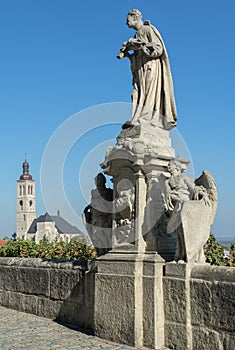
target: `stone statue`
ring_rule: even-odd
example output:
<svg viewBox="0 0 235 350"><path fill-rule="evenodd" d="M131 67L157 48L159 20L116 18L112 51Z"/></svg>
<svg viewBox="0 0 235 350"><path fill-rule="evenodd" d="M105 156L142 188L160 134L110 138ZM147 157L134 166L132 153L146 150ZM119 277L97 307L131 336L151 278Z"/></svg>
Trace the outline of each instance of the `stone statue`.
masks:
<svg viewBox="0 0 235 350"><path fill-rule="evenodd" d="M135 189L133 185L129 180L122 180L120 189L118 194L118 197L115 201L116 217L115 244L120 244L124 242L132 243L133 237L130 237L132 231L134 226L134 209L135 193Z"/></svg>
<svg viewBox="0 0 235 350"><path fill-rule="evenodd" d="M197 180L182 173L183 169L181 164L178 160L174 159L169 162L168 169L170 173L170 178L166 180L166 187L165 202L167 214L170 218L168 225L168 233L172 232L176 233L177 241L177 248L174 260L178 261L181 260L188 262L205 262L205 258L203 248L209 237L210 231L210 227L213 222L217 205L217 189L213 178L208 171L203 171L202 175Z"/></svg>
<svg viewBox="0 0 235 350"><path fill-rule="evenodd" d="M105 176L100 172L95 179L96 189L91 191L91 204L87 206L84 210L83 215L83 220L92 242L99 256L106 253L111 247L112 243L112 210L113 190L106 187L106 180Z"/></svg>
<svg viewBox="0 0 235 350"><path fill-rule="evenodd" d="M142 13L138 10L134 9L128 13L126 22L128 27L136 30L135 36L124 43L117 57L120 58L127 57L130 59L133 78L133 85L132 100L133 104L131 125L135 125L141 122L160 127L164 129L169 130L176 125L177 116L174 95L172 79L167 52L163 41L160 34L156 28L151 25L149 21L142 22Z"/></svg>

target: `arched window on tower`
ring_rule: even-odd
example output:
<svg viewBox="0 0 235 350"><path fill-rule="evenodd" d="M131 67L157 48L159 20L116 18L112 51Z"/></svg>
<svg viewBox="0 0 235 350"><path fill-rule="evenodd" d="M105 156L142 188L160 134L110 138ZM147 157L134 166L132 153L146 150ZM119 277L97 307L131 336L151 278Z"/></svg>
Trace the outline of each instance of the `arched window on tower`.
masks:
<svg viewBox="0 0 235 350"><path fill-rule="evenodd" d="M29 206L31 207L33 203L31 199L29 202Z"/></svg>
<svg viewBox="0 0 235 350"><path fill-rule="evenodd" d="M31 185L31 195L33 195L33 185Z"/></svg>
<svg viewBox="0 0 235 350"><path fill-rule="evenodd" d="M31 188L29 184L28 186L28 195L32 194L31 193Z"/></svg>
<svg viewBox="0 0 235 350"><path fill-rule="evenodd" d="M20 209L23 210L23 202L24 201L20 200L19 205L20 205Z"/></svg>
<svg viewBox="0 0 235 350"><path fill-rule="evenodd" d="M20 184L19 189L19 194L21 197L22 193L22 186Z"/></svg>
<svg viewBox="0 0 235 350"><path fill-rule="evenodd" d="M26 193L25 189L25 185L23 185L23 195L27 194Z"/></svg>

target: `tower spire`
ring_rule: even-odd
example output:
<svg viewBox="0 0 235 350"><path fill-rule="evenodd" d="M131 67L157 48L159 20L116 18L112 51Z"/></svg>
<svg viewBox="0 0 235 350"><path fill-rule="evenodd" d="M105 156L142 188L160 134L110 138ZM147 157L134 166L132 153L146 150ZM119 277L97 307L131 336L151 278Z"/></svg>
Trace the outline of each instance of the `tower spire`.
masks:
<svg viewBox="0 0 235 350"><path fill-rule="evenodd" d="M36 218L36 199L35 182L29 172L29 164L27 161L27 157L22 165L23 169L23 172L20 178L17 182L16 205L16 232L17 238L23 239L27 239L27 232L34 219Z"/></svg>
<svg viewBox="0 0 235 350"><path fill-rule="evenodd" d="M23 173L20 177L20 180L32 180L32 176L29 173L29 162L28 164L27 160L26 158L22 166L23 168Z"/></svg>

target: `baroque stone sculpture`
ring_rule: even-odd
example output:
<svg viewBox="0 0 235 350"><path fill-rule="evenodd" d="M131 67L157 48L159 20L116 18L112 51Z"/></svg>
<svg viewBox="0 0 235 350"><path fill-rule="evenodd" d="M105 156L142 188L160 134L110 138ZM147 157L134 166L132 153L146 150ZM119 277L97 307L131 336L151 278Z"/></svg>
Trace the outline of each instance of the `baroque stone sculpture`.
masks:
<svg viewBox="0 0 235 350"><path fill-rule="evenodd" d="M117 56L118 58L129 57L131 64L131 69L133 77L133 87L132 98L133 104L132 119L131 124L135 124L142 121L155 126L162 127L168 130L175 126L177 118L171 73L167 52L161 36L157 29L151 25L149 21L142 22L142 13L138 10L134 9L128 13L126 22L128 27L136 30L134 38L130 38L127 42L124 42L119 54Z"/></svg>
<svg viewBox="0 0 235 350"><path fill-rule="evenodd" d="M111 246L112 224L112 205L113 193L112 189L106 188L106 180L105 176L100 172L95 178L96 189L91 191L91 203L84 209L83 216L83 220L92 242L97 251L99 255L105 254L109 250Z"/></svg>
<svg viewBox="0 0 235 350"><path fill-rule="evenodd" d="M170 218L167 229L170 232L175 232L177 240L176 254L175 255L174 260L179 261L179 260L195 262L205 262L203 248L208 238L208 234L215 215L217 204L217 189L213 178L209 172L204 170L200 178L195 179L184 174L182 174L182 167L180 162L174 159L170 161L168 167L170 174L170 178L166 180L166 192L165 196L166 204L166 210Z"/></svg>
<svg viewBox="0 0 235 350"><path fill-rule="evenodd" d="M105 175L112 176L113 189L107 189L105 185L105 177L102 173L97 176L96 183L97 188L91 192L91 204L84 210L84 220L92 241L99 254L105 254L111 249L115 251L132 251L143 254L151 252L168 261L175 260L183 260L187 262L204 262L203 246L210 235L210 227L214 219L217 203L217 192L214 180L209 171L204 171L197 180L183 173L190 162L175 156L175 151L171 144L170 129L176 126L177 117L170 66L165 46L157 29L151 25L149 21L142 21L142 15L139 10L131 10L127 16L127 25L136 31L135 36L124 43L117 58L129 57L133 78L133 90L132 97L133 105L131 121L124 124L114 147L108 147L105 158L101 166Z"/></svg>

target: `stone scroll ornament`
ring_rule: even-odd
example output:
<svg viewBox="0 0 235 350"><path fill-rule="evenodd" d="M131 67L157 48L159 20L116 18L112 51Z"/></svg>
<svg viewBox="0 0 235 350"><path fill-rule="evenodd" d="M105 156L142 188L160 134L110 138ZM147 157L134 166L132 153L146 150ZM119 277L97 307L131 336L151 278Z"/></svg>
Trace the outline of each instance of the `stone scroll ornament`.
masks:
<svg viewBox="0 0 235 350"><path fill-rule="evenodd" d="M203 248L209 237L210 231L210 227L213 223L217 206L217 190L214 179L208 171L204 170L199 178L195 179L182 173L182 166L180 162L174 159L170 161L168 167L170 174L170 178L166 180L166 187L165 200L166 210L170 218L168 225L168 233L173 232L176 234L177 242L177 247L174 260L178 261L180 260L188 262L205 262L204 252Z"/></svg>
<svg viewBox="0 0 235 350"><path fill-rule="evenodd" d="M150 21L142 21L142 15L139 10L135 9L128 12L126 23L129 28L133 28L136 32L134 37L123 43L117 58L127 57L130 61L133 78L133 85L132 100L133 104L132 113L132 118L130 126L135 125L142 122L154 126L160 127L169 130L176 125L177 116L171 72L167 52L162 37L156 28L150 24Z"/></svg>

